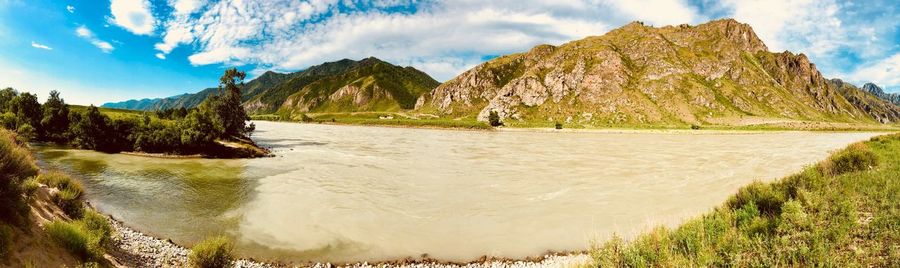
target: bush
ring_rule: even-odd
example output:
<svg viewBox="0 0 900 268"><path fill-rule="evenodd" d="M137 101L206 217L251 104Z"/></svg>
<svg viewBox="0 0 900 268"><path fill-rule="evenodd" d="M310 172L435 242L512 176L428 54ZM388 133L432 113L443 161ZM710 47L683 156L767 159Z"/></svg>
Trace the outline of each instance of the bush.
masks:
<svg viewBox="0 0 900 268"><path fill-rule="evenodd" d="M697 130L701 129L701 126L696 124L692 124L691 127L692 130Z"/></svg>
<svg viewBox="0 0 900 268"><path fill-rule="evenodd" d="M555 124L555 129L557 129L558 130L563 128L563 125L561 123L557 122Z"/></svg>
<svg viewBox="0 0 900 268"><path fill-rule="evenodd" d="M16 142L14 133L0 129L0 222L15 224L20 222L27 211L27 206L22 196L22 181L29 177L36 175L38 170L28 150Z"/></svg>
<svg viewBox="0 0 900 268"><path fill-rule="evenodd" d="M40 187L40 185L37 181L36 178L32 177L24 181L22 185L24 195L25 195L27 199L33 197L36 192Z"/></svg>
<svg viewBox="0 0 900 268"><path fill-rule="evenodd" d="M503 124L497 112L495 111L490 111L490 113L488 119L490 125L494 127L498 127L503 125Z"/></svg>
<svg viewBox="0 0 900 268"><path fill-rule="evenodd" d="M878 162L877 156L872 152L868 146L862 143L858 143L849 146L848 148L830 157L819 165L820 171L823 175L831 176L835 176L851 172L862 171L877 166Z"/></svg>
<svg viewBox="0 0 900 268"><path fill-rule="evenodd" d="M10 251L13 244L13 231L11 227L5 224L0 223L0 260L5 259Z"/></svg>
<svg viewBox="0 0 900 268"><path fill-rule="evenodd" d="M64 247L70 252L85 260L100 260L104 254L107 247L111 239L112 229L105 217L94 211L86 211L82 219L71 222L67 222L56 220L46 226L46 231L52 239Z"/></svg>
<svg viewBox="0 0 900 268"><path fill-rule="evenodd" d="M103 252L102 248L99 243L100 239L92 234L82 225L75 222L72 223L56 220L46 226L46 231L51 238L71 253L74 254L83 260L89 260L102 258Z"/></svg>
<svg viewBox="0 0 900 268"><path fill-rule="evenodd" d="M778 188L770 184L755 181L749 185L741 188L736 195L732 196L727 202L728 206L733 210L745 209L750 210L744 207L748 204L755 204L759 214L770 216L776 216L780 214L782 205L786 200L785 194Z"/></svg>
<svg viewBox="0 0 900 268"><path fill-rule="evenodd" d="M52 197L54 202L68 215L71 217L76 218L80 217L83 209L80 198L84 191L80 183L77 182L67 175L58 171L52 171L43 173L37 177L37 181L60 190Z"/></svg>
<svg viewBox="0 0 900 268"><path fill-rule="evenodd" d="M190 264L194 267L203 268L210 268L229 267L233 259L232 253L234 246L232 242L227 238L223 236L219 236L207 239L195 245L189 257Z"/></svg>

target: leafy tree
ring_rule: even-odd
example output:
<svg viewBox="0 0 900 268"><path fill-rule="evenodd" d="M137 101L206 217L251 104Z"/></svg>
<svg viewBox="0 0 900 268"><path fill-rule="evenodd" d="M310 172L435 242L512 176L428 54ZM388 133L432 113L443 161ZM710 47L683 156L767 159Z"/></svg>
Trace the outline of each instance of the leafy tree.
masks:
<svg viewBox="0 0 900 268"><path fill-rule="evenodd" d="M247 129L244 125L249 118L241 103L241 90L246 74L234 68L227 70L220 79L220 89L223 89L222 95L217 98L208 98L207 100L212 99L211 103L218 121L220 121L226 137L235 136L240 136L246 133Z"/></svg>
<svg viewBox="0 0 900 268"><path fill-rule="evenodd" d="M18 119L17 125L28 124L34 127L39 127L42 116L41 109L41 105L38 101L36 95L25 92L20 94L12 99L10 103L10 110L15 114ZM39 128L37 132L41 132Z"/></svg>
<svg viewBox="0 0 900 268"><path fill-rule="evenodd" d="M73 113L70 118L71 122L70 132L72 144L77 147L85 149L92 149L97 150L103 147L103 142L107 137L106 135L108 127L108 117L102 114L97 107L90 105L88 109L81 113Z"/></svg>
<svg viewBox="0 0 900 268"><path fill-rule="evenodd" d="M12 130L16 128L16 124L17 120L16 115L11 112L7 112L0 114L0 127Z"/></svg>
<svg viewBox="0 0 900 268"><path fill-rule="evenodd" d="M20 124L16 131L19 137L26 141L31 141L36 139L37 137L37 133L34 127L33 128L30 124L24 123Z"/></svg>
<svg viewBox="0 0 900 268"><path fill-rule="evenodd" d="M15 98L18 94L14 89L10 88L7 88L0 90L0 112L4 112L9 111L10 102L11 102L13 98Z"/></svg>
<svg viewBox="0 0 900 268"><path fill-rule="evenodd" d="M50 95L47 101L42 105L43 117L41 121L41 126L44 132L44 137L49 140L57 142L61 142L65 141L65 134L68 130L70 122L69 119L69 109L64 100L59 97L59 92L55 91L50 91Z"/></svg>
<svg viewBox="0 0 900 268"><path fill-rule="evenodd" d="M181 144L193 148L202 148L207 147L213 144L215 140L223 135L224 129L220 123L213 116L207 102L204 102L199 109L193 110L182 120L178 122L179 126L182 130L181 135Z"/></svg>
<svg viewBox="0 0 900 268"><path fill-rule="evenodd" d="M503 125L497 112L492 110L489 115L488 120L489 120L489 124L494 127L502 126Z"/></svg>

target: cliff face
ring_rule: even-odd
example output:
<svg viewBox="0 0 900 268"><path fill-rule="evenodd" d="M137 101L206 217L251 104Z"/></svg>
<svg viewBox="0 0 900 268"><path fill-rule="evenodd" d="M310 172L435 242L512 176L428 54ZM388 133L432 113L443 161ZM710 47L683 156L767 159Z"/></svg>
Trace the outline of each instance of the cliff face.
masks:
<svg viewBox="0 0 900 268"><path fill-rule="evenodd" d="M491 111L497 111L501 118L512 120L573 122L592 125L623 124L673 124L722 122L722 118L758 117L824 121L871 122L873 118L850 103L827 81L805 55L786 52L771 54L749 25L726 19L693 26L684 25L655 28L638 23L632 23L601 36L586 38L558 46L542 45L523 53L504 56L482 64L441 85L418 100L417 107L421 112L429 112L449 117L476 117L484 122Z"/></svg>
<svg viewBox="0 0 900 268"><path fill-rule="evenodd" d="M885 93L882 88L872 83L866 83L862 86L862 90L869 92L877 97L887 101L895 105L900 106L900 94L896 93Z"/></svg>
<svg viewBox="0 0 900 268"><path fill-rule="evenodd" d="M872 93L871 89L859 88L849 83L844 82L839 79L833 79L828 82L835 87L851 104L870 115L877 121L883 123L887 123L900 122L900 107L888 101L876 94L878 91L884 94L879 87L876 93ZM868 83L866 85L872 85L874 84Z"/></svg>

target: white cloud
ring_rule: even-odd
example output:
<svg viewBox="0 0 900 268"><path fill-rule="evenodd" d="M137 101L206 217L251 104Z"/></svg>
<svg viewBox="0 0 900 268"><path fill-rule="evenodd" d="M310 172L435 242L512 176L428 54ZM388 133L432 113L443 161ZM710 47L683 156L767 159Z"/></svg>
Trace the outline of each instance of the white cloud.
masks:
<svg viewBox="0 0 900 268"><path fill-rule="evenodd" d="M111 0L110 8L111 12L111 22L137 35L149 35L153 33L156 25L156 20L153 16L151 10L151 3L147 0Z"/></svg>
<svg viewBox="0 0 900 268"><path fill-rule="evenodd" d="M194 44L195 53L188 58L192 64L199 65L222 63L229 65L250 63L263 65L265 69L297 70L326 61L348 58L357 59L373 56L398 64L417 67L441 80L446 80L481 62L481 55L499 55L523 51L542 43L558 44L592 35L599 35L609 30L611 25L623 25L632 20L645 20L654 24L673 24L693 22L702 18L682 1L657 0L653 4L666 7L669 11L643 16L636 5L603 0L533 1L520 1L504 0L491 2L468 0L433 2L419 5L414 13L393 13L377 10L378 7L409 4L405 1L351 2L351 7L336 8L343 3L337 0L322 0L309 2L287 1L225 1L212 4L201 2L195 6L173 1L168 2L176 11L166 23L162 40L154 47L164 55L182 44ZM353 6L368 5L366 11L353 10Z"/></svg>
<svg viewBox="0 0 900 268"><path fill-rule="evenodd" d="M40 49L48 50L52 50L52 48L46 45L41 44L34 41L32 41L31 44L32 47Z"/></svg>
<svg viewBox="0 0 900 268"><path fill-rule="evenodd" d="M166 55L162 53L156 53L155 56L156 57L159 59L163 59L162 60L166 59Z"/></svg>
<svg viewBox="0 0 900 268"><path fill-rule="evenodd" d="M699 16L696 10L681 0L646 0L642 1L606 1L606 3L617 8L622 12L631 17L638 18L652 25L659 26L673 25L698 22Z"/></svg>
<svg viewBox="0 0 900 268"><path fill-rule="evenodd" d="M79 26L76 30L76 34L77 36L87 40L92 44L98 48L105 53L111 53L115 48L108 42L101 40L96 37L94 33L84 26Z"/></svg>
<svg viewBox="0 0 900 268"><path fill-rule="evenodd" d="M74 13L75 11L75 7L71 6L72 5L67 5L66 8L69 13Z"/></svg>
<svg viewBox="0 0 900 268"><path fill-rule="evenodd" d="M866 82L871 82L881 86L894 87L900 85L900 52L889 57L876 62L873 64L862 67L845 76L847 80L856 83L857 85L861 85Z"/></svg>

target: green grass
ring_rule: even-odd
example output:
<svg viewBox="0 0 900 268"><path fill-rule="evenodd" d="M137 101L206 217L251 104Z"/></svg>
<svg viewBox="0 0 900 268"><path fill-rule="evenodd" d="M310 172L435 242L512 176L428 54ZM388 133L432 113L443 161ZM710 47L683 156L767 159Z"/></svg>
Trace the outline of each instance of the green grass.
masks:
<svg viewBox="0 0 900 268"><path fill-rule="evenodd" d="M112 228L106 218L98 213L88 209L84 214L83 218L71 222L67 222L60 220L56 220L50 223L45 227L45 231L54 241L62 246L71 253L86 261L98 261L102 259L109 244L111 239Z"/></svg>
<svg viewBox="0 0 900 268"><path fill-rule="evenodd" d="M354 113L311 113L307 114L311 120L309 123L328 123L358 125L395 126L413 127L436 128L473 129L492 129L486 122L481 122L468 118L457 120L446 118L412 118L402 113L382 112L356 112ZM261 115L252 118L255 120L284 121L282 120L268 120L277 116L273 115ZM301 121L300 115L293 118L289 121ZM393 119L381 119L378 117L389 117Z"/></svg>
<svg viewBox="0 0 900 268"><path fill-rule="evenodd" d="M108 116L112 119L138 119L142 118L145 113L151 116L151 117L155 117L155 114L151 112L132 110L112 108L108 108L98 107L99 111L104 114ZM81 113L87 110L88 106L76 105L69 105L70 111L73 112L77 112Z"/></svg>
<svg viewBox="0 0 900 268"><path fill-rule="evenodd" d="M53 201L71 217L80 217L83 207L80 198L84 192L83 186L78 182L62 172L56 171L51 171L40 174L35 180L38 182L58 189L59 191L52 197Z"/></svg>
<svg viewBox="0 0 900 268"><path fill-rule="evenodd" d="M4 222L15 225L21 223L29 211L22 194L21 183L28 178L36 174L38 169L30 153L25 146L16 141L16 136L13 132L0 128L0 223Z"/></svg>
<svg viewBox="0 0 900 268"><path fill-rule="evenodd" d="M688 267L692 266L737 267L777 266L798 267L822 266L831 267L897 267L900 263L900 201L900 146L900 135L894 134L874 138L864 143L852 145L819 164L773 183L756 182L742 188L723 205L702 216L688 221L673 229L660 227L627 241L616 237L591 249L592 262L585 266L604 267Z"/></svg>
<svg viewBox="0 0 900 268"><path fill-rule="evenodd" d="M233 256L234 244L227 238L223 236L219 236L215 237L209 238L197 244L192 248L192 252L189 256L189 261L192 267L203 268L216 268L229 267L234 258Z"/></svg>

